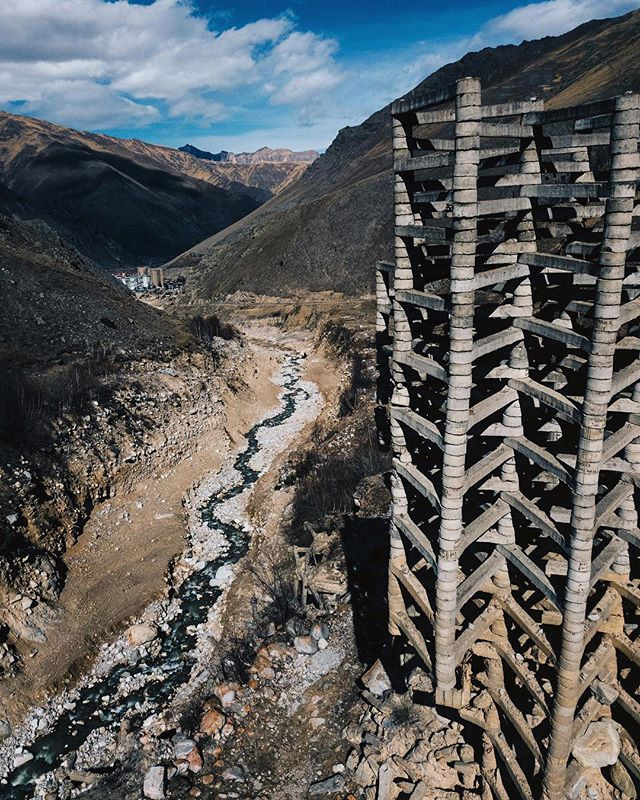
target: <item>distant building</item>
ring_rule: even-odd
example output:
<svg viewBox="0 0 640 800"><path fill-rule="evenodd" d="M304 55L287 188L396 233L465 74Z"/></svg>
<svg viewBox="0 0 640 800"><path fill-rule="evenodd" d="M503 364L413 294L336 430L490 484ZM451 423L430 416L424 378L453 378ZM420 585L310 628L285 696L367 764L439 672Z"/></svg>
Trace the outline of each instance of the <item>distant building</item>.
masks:
<svg viewBox="0 0 640 800"><path fill-rule="evenodd" d="M150 270L151 282L151 286L158 288L164 288L164 272L163 268L153 268Z"/></svg>

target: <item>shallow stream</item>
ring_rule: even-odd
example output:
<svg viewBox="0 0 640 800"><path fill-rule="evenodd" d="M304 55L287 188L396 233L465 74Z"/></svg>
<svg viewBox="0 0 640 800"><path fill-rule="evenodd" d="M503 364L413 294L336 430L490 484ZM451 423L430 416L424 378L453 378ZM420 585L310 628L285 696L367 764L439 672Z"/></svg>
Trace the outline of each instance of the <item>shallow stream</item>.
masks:
<svg viewBox="0 0 640 800"><path fill-rule="evenodd" d="M188 682L195 662L196 626L206 622L210 611L223 591L214 578L220 568L237 563L247 553L250 537L242 527L220 519L216 512L222 504L251 488L263 472L251 466L262 462L254 457L262 450L260 433L266 429L281 426L294 414L299 403L310 396L300 378L300 356L287 355L282 373L281 411L256 424L246 435L247 446L235 459L233 474L242 476L239 481L216 491L199 512L211 529L226 540L224 552L187 577L175 594L181 608L167 633L160 632L161 649L141 656L137 663L118 664L111 669L106 676L81 690L73 708L64 712L49 731L35 739L27 748L34 758L7 775L7 785L0 786L0 796L5 800L26 800L34 795L36 779L55 769L87 740L89 734L97 728L105 728L117 731L126 714L130 729L139 728L144 719L166 707L178 689ZM148 677L140 688L117 700L119 686L123 679Z"/></svg>

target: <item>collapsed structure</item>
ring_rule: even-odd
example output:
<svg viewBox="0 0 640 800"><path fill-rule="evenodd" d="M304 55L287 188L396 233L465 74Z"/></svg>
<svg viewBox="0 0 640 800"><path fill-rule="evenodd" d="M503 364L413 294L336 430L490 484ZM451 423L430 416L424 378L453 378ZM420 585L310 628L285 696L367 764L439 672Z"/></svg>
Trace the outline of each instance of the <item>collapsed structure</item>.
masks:
<svg viewBox="0 0 640 800"><path fill-rule="evenodd" d="M446 91L399 100L392 106L395 182L395 264L378 264L377 278L380 385L381 436L387 436L394 455L389 588L389 632L405 641L406 658L418 658L433 679L436 704L453 709L479 732L481 771L486 796L559 799L601 778L618 787L640 785L640 532L637 513L640 478L640 276L638 269L638 204L640 96L631 94L578 107L546 110L540 100L483 106L479 81L468 77Z"/></svg>

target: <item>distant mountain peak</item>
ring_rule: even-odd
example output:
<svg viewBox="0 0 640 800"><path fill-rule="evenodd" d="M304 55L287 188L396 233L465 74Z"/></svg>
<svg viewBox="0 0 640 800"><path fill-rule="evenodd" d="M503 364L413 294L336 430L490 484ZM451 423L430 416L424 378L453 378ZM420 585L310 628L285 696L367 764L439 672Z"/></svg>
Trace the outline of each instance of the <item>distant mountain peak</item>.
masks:
<svg viewBox="0 0 640 800"><path fill-rule="evenodd" d="M264 146L253 152L234 153L224 150L217 153L202 150L190 144L187 144L177 149L203 160L241 164L276 163L312 163L320 154L314 150L310 150L298 152L285 148L271 148Z"/></svg>

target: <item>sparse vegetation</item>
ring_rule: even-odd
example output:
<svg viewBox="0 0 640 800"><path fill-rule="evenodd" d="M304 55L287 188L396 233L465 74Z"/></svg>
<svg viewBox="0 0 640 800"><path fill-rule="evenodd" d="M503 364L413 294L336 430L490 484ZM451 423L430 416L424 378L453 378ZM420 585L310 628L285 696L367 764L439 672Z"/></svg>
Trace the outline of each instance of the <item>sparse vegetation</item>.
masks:
<svg viewBox="0 0 640 800"><path fill-rule="evenodd" d="M347 445L331 447L330 439L325 439L319 430L314 434L312 446L298 466L298 486L293 504L293 519L291 529L291 537L295 543L306 544L308 537L304 529L304 522L317 522L328 514L350 512L353 506L353 494L363 478L388 470L388 455L379 450L375 433L367 418L362 425L357 426Z"/></svg>
<svg viewBox="0 0 640 800"><path fill-rule="evenodd" d="M365 399L369 391L373 389L374 385L374 380L373 375L367 367L366 363L360 354L353 354L351 361L351 378L349 384L342 392L339 403L339 412L341 416L347 416L355 411L359 403Z"/></svg>
<svg viewBox="0 0 640 800"><path fill-rule="evenodd" d="M196 315L189 322L189 330L198 340L209 343L215 338L221 338L225 340L240 339L240 333L238 329L230 323L222 322L217 315L210 315L206 316Z"/></svg>
<svg viewBox="0 0 640 800"><path fill-rule="evenodd" d="M28 371L20 367L0 366L0 441L10 445L37 446L44 441L49 423L55 415L72 410L81 411L89 400L105 389L107 376L113 371L113 362L107 354L102 357L93 355L80 362Z"/></svg>
<svg viewBox="0 0 640 800"><path fill-rule="evenodd" d="M403 694L395 696L388 720L391 727L397 728L406 727L411 728L420 724L422 720L419 712L409 694Z"/></svg>
<svg viewBox="0 0 640 800"><path fill-rule="evenodd" d="M357 332L341 323L331 320L324 325L321 335L338 357L350 361L351 369L350 381L341 394L339 405L340 416L347 416L353 412L361 401L365 399L374 387L374 376L362 354L364 343L358 339Z"/></svg>
<svg viewBox="0 0 640 800"><path fill-rule="evenodd" d="M219 662L218 671L219 677L226 681L231 681L243 684L249 680L250 675L249 670L255 658L258 646L258 642L250 632L246 636L233 638L229 640Z"/></svg>
<svg viewBox="0 0 640 800"><path fill-rule="evenodd" d="M338 356L354 355L357 351L354 347L354 331L343 324L332 319L327 322L323 327L321 332L321 336L330 346Z"/></svg>
<svg viewBox="0 0 640 800"><path fill-rule="evenodd" d="M258 612L260 622L266 621L275 623L276 627L284 627L289 620L301 613L300 605L294 581L294 566L291 556L285 561L276 559L272 553L265 556L260 565L252 565L251 570L264 594L266 601L266 606Z"/></svg>

